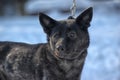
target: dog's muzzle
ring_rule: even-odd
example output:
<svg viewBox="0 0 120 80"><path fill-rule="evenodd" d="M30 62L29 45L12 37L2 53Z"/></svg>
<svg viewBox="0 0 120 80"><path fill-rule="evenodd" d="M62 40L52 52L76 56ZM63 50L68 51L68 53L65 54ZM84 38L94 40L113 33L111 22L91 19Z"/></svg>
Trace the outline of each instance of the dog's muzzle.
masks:
<svg viewBox="0 0 120 80"><path fill-rule="evenodd" d="M64 52L65 51L65 47L61 45L59 46L56 47L56 48L58 52Z"/></svg>

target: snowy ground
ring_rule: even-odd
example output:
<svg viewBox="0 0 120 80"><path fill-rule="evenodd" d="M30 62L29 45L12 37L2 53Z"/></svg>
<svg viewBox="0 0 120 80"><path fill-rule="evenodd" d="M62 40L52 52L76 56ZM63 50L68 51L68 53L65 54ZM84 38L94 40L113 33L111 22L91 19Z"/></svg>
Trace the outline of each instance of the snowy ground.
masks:
<svg viewBox="0 0 120 80"><path fill-rule="evenodd" d="M84 68L82 76L82 80L120 80L120 35L119 37L120 31L120 17L118 13L117 15L117 12L108 11L110 12L103 11L97 10L99 11L94 12L94 15L92 23L90 28L89 29L90 34L91 42L88 52L88 54ZM10 41L23 42L35 44L33 43L39 43L46 42L46 38L44 33L39 23L38 16L34 17L28 16L24 16L26 17L0 17L0 41ZM48 14L55 19L59 20L61 19L65 19L69 16L68 15L64 15L54 11ZM77 14L78 16L78 13Z"/></svg>

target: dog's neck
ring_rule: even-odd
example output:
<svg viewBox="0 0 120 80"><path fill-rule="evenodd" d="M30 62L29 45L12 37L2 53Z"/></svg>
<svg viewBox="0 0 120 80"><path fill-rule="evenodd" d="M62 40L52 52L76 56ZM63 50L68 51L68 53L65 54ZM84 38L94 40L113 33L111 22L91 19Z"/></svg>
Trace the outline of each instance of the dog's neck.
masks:
<svg viewBox="0 0 120 80"><path fill-rule="evenodd" d="M78 77L81 77L81 74L83 67L86 55L85 56L86 52L83 52L83 54L77 58L76 59L68 60L64 59L60 61L59 60L59 64L60 68L64 70L65 72L66 74L67 72L66 77L68 78L75 75L77 78L76 74L77 75L80 75ZM71 74L71 72L72 72L72 73Z"/></svg>
<svg viewBox="0 0 120 80"><path fill-rule="evenodd" d="M84 50L80 56L76 58L71 60L65 59L58 59L51 54L53 53L49 53L45 54L47 55L46 59L49 60L47 62L51 64L49 65L48 63L48 66L52 66L53 69L55 67L56 68L55 71L56 69L55 75L57 71L61 73L62 74L64 74L65 78L68 78L64 80L74 80L72 79L77 80L81 80L79 78L81 77L81 73L83 68L84 62L87 54L87 50L85 50L85 52ZM61 75L56 75L59 76ZM76 78L78 79L73 79Z"/></svg>

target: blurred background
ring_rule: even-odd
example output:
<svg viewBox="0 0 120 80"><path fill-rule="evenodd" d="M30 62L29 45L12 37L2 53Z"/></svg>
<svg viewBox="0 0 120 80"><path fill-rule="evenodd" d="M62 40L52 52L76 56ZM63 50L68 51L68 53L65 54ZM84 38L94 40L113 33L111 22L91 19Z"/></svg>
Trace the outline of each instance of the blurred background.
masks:
<svg viewBox="0 0 120 80"><path fill-rule="evenodd" d="M93 19L91 23L91 27L89 29L90 34L91 42L90 46L88 50L88 54L85 65L83 70L82 79L83 80L120 80L120 0L76 0L77 7L76 16L77 16L85 9L91 6L92 6L94 10ZM0 0L0 41L8 41L23 42L33 44L46 42L46 36L42 29L40 23L39 25L38 13L41 12L45 13L53 18L57 20L66 19L71 15L70 10L70 8L72 5L73 0Z"/></svg>

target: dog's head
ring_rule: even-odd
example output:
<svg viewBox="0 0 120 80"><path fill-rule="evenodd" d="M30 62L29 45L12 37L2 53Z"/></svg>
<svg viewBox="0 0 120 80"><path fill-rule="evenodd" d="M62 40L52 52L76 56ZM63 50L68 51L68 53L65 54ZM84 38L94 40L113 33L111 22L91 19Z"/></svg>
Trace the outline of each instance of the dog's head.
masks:
<svg viewBox="0 0 120 80"><path fill-rule="evenodd" d="M40 13L39 15L39 19L45 33L47 34L48 40L50 47L51 50L53 55L58 58L69 59L73 59L81 55L83 51L87 49L89 45L89 39L88 28L90 25L90 23L92 19L92 15L93 11L92 12L92 7L91 7L87 9L80 14L77 18L73 19L69 19L65 20L57 21L44 14Z"/></svg>

